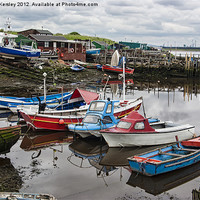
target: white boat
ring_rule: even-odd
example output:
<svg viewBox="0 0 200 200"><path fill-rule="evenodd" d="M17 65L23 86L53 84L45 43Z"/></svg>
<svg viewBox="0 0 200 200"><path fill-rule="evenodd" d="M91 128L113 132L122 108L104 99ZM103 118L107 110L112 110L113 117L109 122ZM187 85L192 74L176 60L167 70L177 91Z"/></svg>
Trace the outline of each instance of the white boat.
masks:
<svg viewBox="0 0 200 200"><path fill-rule="evenodd" d="M25 44L25 40L21 40L19 44L18 45L15 41L18 36L16 35L4 33L0 33L0 55L2 56L19 57L39 57L41 53L41 50L39 49L37 49L35 41L33 41L29 40L29 41L31 44ZM27 43L27 39L26 42Z"/></svg>
<svg viewBox="0 0 200 200"><path fill-rule="evenodd" d="M133 111L126 117L122 118L116 127L102 130L100 132L110 147L121 147L142 146L146 146L166 144L173 143L173 142L185 140L193 138L195 135L194 130L195 132L195 126L187 124L183 125L179 125L172 122L156 122L149 125L148 119L145 118L137 112Z"/></svg>

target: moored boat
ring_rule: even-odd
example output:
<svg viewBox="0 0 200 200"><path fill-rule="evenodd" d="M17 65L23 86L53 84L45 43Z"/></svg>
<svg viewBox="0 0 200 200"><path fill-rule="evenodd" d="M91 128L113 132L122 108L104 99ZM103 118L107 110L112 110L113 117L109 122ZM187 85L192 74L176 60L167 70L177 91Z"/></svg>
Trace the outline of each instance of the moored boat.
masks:
<svg viewBox="0 0 200 200"><path fill-rule="evenodd" d="M86 114L84 118L80 124L71 124L67 126L69 130L79 134L80 136L84 138L93 135L97 137L101 137L101 135L99 131L105 129L112 127L118 123L121 116L117 114L119 113L120 107L123 109L122 105L121 107L120 105L120 101L118 100L113 100L107 99L109 100L99 100L93 101L91 102ZM135 102L135 107L133 103L132 105L132 109L130 110L138 110L140 107L137 105L142 103L142 102L141 98L136 101ZM127 104L130 103L127 100ZM124 114L127 115L128 113Z"/></svg>
<svg viewBox="0 0 200 200"><path fill-rule="evenodd" d="M74 60L75 63L89 69L96 69L101 68L101 65L100 64L92 63L86 63L78 60Z"/></svg>
<svg viewBox="0 0 200 200"><path fill-rule="evenodd" d="M100 50L102 49L99 48L91 48L93 49L88 49L86 50L86 54L91 55L99 55L100 54Z"/></svg>
<svg viewBox="0 0 200 200"><path fill-rule="evenodd" d="M105 129L100 131L106 141L110 147L118 147L141 146L145 146L154 145L167 144L171 143L176 142L176 138L178 137L179 141L190 139L196 134L194 134L195 126L187 124L183 125L179 125L172 122L155 122L150 125L147 118L145 118L137 112L134 111L126 117L121 119L117 126L113 128Z"/></svg>
<svg viewBox="0 0 200 200"><path fill-rule="evenodd" d="M31 97L25 98L27 97L18 97L4 96L0 96L0 108L10 109L12 112L16 113L17 111L17 106L26 105L30 106L33 105L39 105L39 103L43 103L45 100L45 102L50 108L51 106L55 107L62 101L66 101L70 98L71 94L72 93L66 92L64 93L59 93L50 95L46 95L46 97L42 96L36 97Z"/></svg>
<svg viewBox="0 0 200 200"><path fill-rule="evenodd" d="M34 129L38 129L59 130L68 130L68 125L71 124L80 124L82 121L86 113L89 106L90 102L96 98L91 99L91 96L87 95L83 98L87 99L87 105L82 108L68 110L60 111L54 111L46 113L45 112L45 111L38 114L37 112L32 112L29 110L21 110L20 112L22 116L28 125L32 126ZM138 110L140 107L142 102L142 98L138 98L138 99L127 101L118 102L114 110L114 116L117 118L121 118L128 114L133 110ZM73 98L73 93L72 96Z"/></svg>
<svg viewBox="0 0 200 200"><path fill-rule="evenodd" d="M116 103L119 104L119 101L101 100L97 100L91 102L86 114L84 118L80 124L72 124L68 125L68 129L78 134L82 137L84 138L93 135L97 137L100 137L101 135L99 132L100 130L108 128L113 126L118 123L119 119L116 119L114 115L114 106Z"/></svg>
<svg viewBox="0 0 200 200"><path fill-rule="evenodd" d="M81 71L85 69L83 66L76 64L74 66L73 64L70 68L74 71L77 71L75 72Z"/></svg>
<svg viewBox="0 0 200 200"><path fill-rule="evenodd" d="M29 45L23 43L23 39L18 45L15 41L15 40L18 36L16 35L4 33L0 33L0 55L2 56L19 57L39 57L41 53L41 50L36 48L36 43L33 41L30 40L28 41L32 43Z"/></svg>
<svg viewBox="0 0 200 200"><path fill-rule="evenodd" d="M111 64L109 65L107 64L102 66L102 71L106 71L108 72L122 74L122 73L129 74L133 74L134 70L134 69L129 68L125 66L125 59L126 61L125 57L122 57L120 60L120 55L117 49L113 54L111 60Z"/></svg>
<svg viewBox="0 0 200 200"><path fill-rule="evenodd" d="M73 123L80 123L85 115L89 105L92 100L96 100L99 98L99 94L92 92L80 89L77 88L72 94L67 104L63 104L63 110L47 110L41 111L38 114L38 110L32 109L24 109L19 111L24 119L28 125L32 126L34 129L38 129L59 130L65 130L67 129L66 125Z"/></svg>
<svg viewBox="0 0 200 200"><path fill-rule="evenodd" d="M177 144L169 145L164 147L158 148L152 151L151 151L131 157L128 158L129 163L132 170L143 174L148 176L152 176L156 175L161 174L175 170L191 165L200 161L200 149L189 148L185 146L178 142Z"/></svg>
<svg viewBox="0 0 200 200"><path fill-rule="evenodd" d="M199 163L197 163L186 167L166 173L161 174L157 176L146 176L142 174L135 171L132 171L131 176L130 176L128 181L127 182L128 185L134 187L138 187L144 190L148 193L154 195L158 195L163 193L164 192L168 191L185 184L190 182L191 180L195 179L200 176Z"/></svg>
<svg viewBox="0 0 200 200"><path fill-rule="evenodd" d="M119 66L104 65L102 67L102 71L105 71L109 72L122 74L123 72L123 68ZM125 74L133 74L134 70L135 69L125 68Z"/></svg>

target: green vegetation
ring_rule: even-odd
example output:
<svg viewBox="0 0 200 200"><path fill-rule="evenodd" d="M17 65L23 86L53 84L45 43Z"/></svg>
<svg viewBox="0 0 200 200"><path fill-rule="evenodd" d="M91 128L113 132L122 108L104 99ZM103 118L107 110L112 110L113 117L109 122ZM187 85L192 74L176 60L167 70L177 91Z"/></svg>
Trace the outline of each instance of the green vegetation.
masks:
<svg viewBox="0 0 200 200"><path fill-rule="evenodd" d="M0 32L5 32L5 33L17 35L17 32L15 31L4 31L4 29L0 29Z"/></svg>
<svg viewBox="0 0 200 200"><path fill-rule="evenodd" d="M99 41L103 41L110 45L115 44L113 43L117 43L115 41L105 38L95 37L82 35L77 32L72 32L67 34L57 33L53 35L58 36L64 36L66 39L71 40L84 40ZM8 32L6 33L17 35L17 32L15 31L4 31L4 29L0 29L0 32Z"/></svg>
<svg viewBox="0 0 200 200"><path fill-rule="evenodd" d="M109 39L97 37L88 36L80 35L80 34L76 32L72 32L68 34L64 34L58 33L54 35L60 36L64 36L66 39L71 40L84 40L99 41L103 41L110 45L115 44L113 43L117 43L116 42Z"/></svg>

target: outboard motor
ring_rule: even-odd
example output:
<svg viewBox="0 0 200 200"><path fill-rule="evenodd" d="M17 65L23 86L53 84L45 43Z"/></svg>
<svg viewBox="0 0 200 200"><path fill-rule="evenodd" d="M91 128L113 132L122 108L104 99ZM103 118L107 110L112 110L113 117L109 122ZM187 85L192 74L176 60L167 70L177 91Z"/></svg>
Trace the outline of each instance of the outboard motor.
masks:
<svg viewBox="0 0 200 200"><path fill-rule="evenodd" d="M41 103L40 101L39 106L39 114L40 112L40 111L44 111L46 107L46 103Z"/></svg>
<svg viewBox="0 0 200 200"><path fill-rule="evenodd" d="M44 111L46 106L46 103L41 103L41 99L39 97L35 97L38 99L39 103L39 108L38 112L40 113L40 111Z"/></svg>

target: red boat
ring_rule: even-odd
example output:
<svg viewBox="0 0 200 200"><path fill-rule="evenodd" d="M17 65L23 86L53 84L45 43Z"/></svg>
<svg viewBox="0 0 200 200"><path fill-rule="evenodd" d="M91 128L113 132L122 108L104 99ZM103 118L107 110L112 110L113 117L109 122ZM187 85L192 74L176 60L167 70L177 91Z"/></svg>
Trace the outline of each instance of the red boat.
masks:
<svg viewBox="0 0 200 200"><path fill-rule="evenodd" d="M123 68L119 66L104 65L102 67L102 71L104 71L116 73L123 73ZM134 70L135 69L125 68L125 74L133 74Z"/></svg>
<svg viewBox="0 0 200 200"><path fill-rule="evenodd" d="M27 124L35 129L60 130L59 131L63 130L67 130L67 125L69 124L82 122L87 110L82 110L82 112L79 108L79 110L74 110L72 115L68 111L68 113L57 115L44 114L40 114L29 111L21 110L20 112ZM142 102L142 98L137 98L139 99L126 101L121 102L115 107L114 114L115 117L120 118L124 117L124 116L129 114L130 112L134 110L138 110L140 107Z"/></svg>
<svg viewBox="0 0 200 200"><path fill-rule="evenodd" d="M197 147L199 148L200 146L200 137L197 137L189 140L183 141L180 143L185 146L192 147L198 148Z"/></svg>

